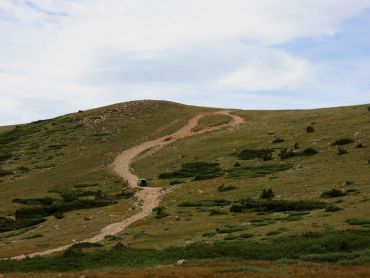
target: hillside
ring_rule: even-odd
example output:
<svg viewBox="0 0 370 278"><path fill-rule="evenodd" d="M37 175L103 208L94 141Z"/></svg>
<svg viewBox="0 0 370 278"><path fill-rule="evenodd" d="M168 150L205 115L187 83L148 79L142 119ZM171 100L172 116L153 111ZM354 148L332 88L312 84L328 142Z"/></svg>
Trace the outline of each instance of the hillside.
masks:
<svg viewBox="0 0 370 278"><path fill-rule="evenodd" d="M138 176L146 178L150 187L162 189L160 204L147 218L133 223L120 233L107 237L92 248L109 251L119 246L125 246L124 263L112 262L112 266L131 266L173 263L182 258L197 260L218 257L249 259L299 259L305 261L335 262L356 260L369 263L370 237L366 233L370 228L370 150L370 113L367 105L313 110L267 111L250 111L234 110L230 114L245 121L232 126L231 115L215 113L220 110L160 101L139 101L124 103L13 127L0 128L0 257L8 257L37 252L75 243L97 235L103 227L138 214L142 206L134 195L137 190L115 173L112 163L122 151L158 138L163 138L162 147L145 149L129 170ZM191 130L191 136L172 138L173 134L200 113L205 113ZM28 263L3 261L0 266L9 272L19 267L25 271L33 269ZM290 247L292 240L300 249L282 255L278 251ZM88 257L84 267L76 265L71 269L82 269L102 266L90 264ZM334 259L328 255L341 251L344 256ZM142 257L142 263L130 259L129 254ZM214 249L199 256L199 244L203 244L202 250ZM36 258L38 265L55 263ZM345 257L349 253L364 252L353 257ZM42 270L60 270L57 265ZM343 249L331 243L341 241ZM256 251L246 253L243 248ZM268 249L262 254L256 250ZM318 247L306 249L308 245Z"/></svg>

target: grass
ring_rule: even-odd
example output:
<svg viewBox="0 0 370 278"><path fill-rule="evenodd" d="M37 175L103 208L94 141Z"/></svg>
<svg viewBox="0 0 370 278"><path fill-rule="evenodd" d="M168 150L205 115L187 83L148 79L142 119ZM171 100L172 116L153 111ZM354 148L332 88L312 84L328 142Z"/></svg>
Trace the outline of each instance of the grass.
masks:
<svg viewBox="0 0 370 278"><path fill-rule="evenodd" d="M204 129L205 128L210 127L214 127L229 123L231 121L231 117L226 115L207 115L200 119L200 120L198 124L194 129L193 127L193 131L199 131Z"/></svg>
<svg viewBox="0 0 370 278"><path fill-rule="evenodd" d="M169 182L176 180L184 182L166 195L160 205L166 208L167 217L157 219L154 214L139 223L135 223L120 235L122 243L133 248L149 249L159 252L170 247L179 248L203 240L210 246L219 242L228 246L226 250L231 250L230 244L251 240L255 244L270 243L273 238L297 236L308 230L318 234L327 231L342 231L349 228L364 229L364 225L351 225L345 222L349 218L367 219L366 213L370 208L370 202L363 201L370 197L368 182L370 178L367 148L358 148L350 144L346 144L347 154L338 156L337 149L329 145L341 138L352 138L366 146L370 145L367 106L350 107L297 111L234 111L246 119L246 123L234 130L223 130L181 139L154 154L138 160L133 165L134 171L140 176L147 177L151 185L169 187ZM197 112L207 109L165 103L145 102L118 105L31 124L18 129L16 135L21 137L0 146L13 157L1 162L1 168L15 173L0 178L0 216L6 216L24 205L10 202L14 199L58 198L58 194L48 192L58 188L73 190L76 184L93 184L85 187L92 191L101 190L112 195L119 193L123 185L110 172L108 166L119 152L133 145L171 133L181 127L186 120ZM106 207L67 212L64 219L59 220L49 216L42 226L8 237L12 232L3 233L4 239L0 243L0 256L14 255L47 249L92 236L103 227L138 212L134 205L134 200L128 199ZM305 215L294 215L289 211L261 211L257 213L242 207L243 213L232 213L210 216L210 210L228 211L232 203L219 205L212 201L198 203L203 200L223 200L257 199L263 188L272 188L277 201L297 202L301 200L320 202L320 193L331 187L340 186L343 180L354 180L359 194L348 194L339 205L343 210L329 212L319 209ZM234 179L223 175L210 179L191 182L195 177L177 179L158 179L159 173L169 173L182 169L182 164L198 162L217 163L220 169L228 169L282 164L278 154L283 147L300 153L309 147L318 150L317 154L310 156L299 155L289 158L290 169L252 178L248 176ZM275 149L269 161L240 160L235 156L245 150ZM212 233L218 228L228 225L237 226L246 222L248 229L231 234L234 239L224 241L224 233L203 238L204 233ZM316 249L305 255L347 251L332 251L326 247L321 251ZM266 234L281 228L287 229L282 235L274 235L266 238ZM237 190L217 191L220 184L237 188ZM284 142L272 144L274 138L272 134L276 134L284 138ZM36 233L44 234L43 238L20 239ZM315 132L307 133L305 128L314 122ZM18 167L28 167L30 172L16 173ZM177 253L169 260L172 264L184 253ZM185 202L195 202L195 206L177 206ZM253 235L248 239L241 238L242 233ZM106 241L107 248L116 243ZM233 167L237 161L241 167ZM49 148L50 144L61 146ZM206 209L200 212L197 208ZM334 198L332 204L337 205ZM155 258L153 264L159 262Z"/></svg>
<svg viewBox="0 0 370 278"><path fill-rule="evenodd" d="M12 203L12 199L35 199L49 196L56 199L57 195L48 193L51 189L60 188L69 191L73 190L75 184L95 184L94 190L99 189L112 195L120 193L123 183L114 176L108 167L118 153L130 146L174 132L189 118L197 112L204 109L166 102L149 101L124 103L83 112L71 114L53 119L35 122L28 124L0 130L0 150L11 154L11 158L0 161L0 165L3 175L0 179L0 217L4 217L9 214L13 214L22 204ZM135 210L127 210L133 205L134 200L127 199L108 207L95 208L65 213L65 219L57 220L52 217L47 217L42 227L36 228L46 235L44 239L21 240L18 235L8 242L0 242L0 256L15 255L26 252L42 251L45 247L40 248L38 244L47 241L51 247L63 244L68 244L74 240L86 238L95 234L107 224L119 221L121 217L133 214ZM94 219L85 224L84 216ZM18 167L27 167L29 171L19 171ZM57 236L59 229L63 229L63 237ZM101 136L93 136L99 132ZM153 118L157 120L152 124Z"/></svg>
<svg viewBox="0 0 370 278"><path fill-rule="evenodd" d="M282 200L262 200L244 199L246 200L241 200L239 204L235 204L230 207L230 212L241 212L245 210L260 211L280 212L291 211L303 211L321 209L326 207L326 204L321 202L315 201L308 201L302 200L298 201Z"/></svg>
<svg viewBox="0 0 370 278"><path fill-rule="evenodd" d="M238 158L242 160L250 160L255 159L270 160L273 150L271 149L244 149L238 154Z"/></svg>
<svg viewBox="0 0 370 278"><path fill-rule="evenodd" d="M203 180L208 179L215 178L223 174L220 167L218 163L199 162L193 162L191 163L186 163L182 165L181 169L171 172L165 173L161 173L159 176L160 179L188 178L192 178L195 180Z"/></svg>
<svg viewBox="0 0 370 278"><path fill-rule="evenodd" d="M227 178L242 179L262 177L263 177L267 175L283 171L288 170L291 166L287 164L271 164L269 165L259 165L247 166L235 168L228 170Z"/></svg>
<svg viewBox="0 0 370 278"><path fill-rule="evenodd" d="M192 244L186 247L174 247L161 250L145 250L122 248L118 248L104 249L98 248L93 252L84 252L82 248L71 247L61 255L50 257L38 257L21 261L1 261L0 266L3 272L7 273L12 272L34 272L57 271L69 271L87 269L98 269L110 267L144 266L170 264L175 262L180 258L185 258L189 260L211 259L220 258L226 259L257 260L305 259L309 261L316 260L321 255L320 261L327 261L330 255L330 261L337 262L341 262L347 258L346 255L357 251L356 259L363 258L363 263L368 257L370 246L370 238L368 233L356 231L346 231L344 232L332 232L321 234L306 234L298 236L281 237L268 243L252 241L253 240L228 240L211 244L203 243L198 243ZM332 256L336 253L343 253L339 256ZM351 262L356 265L356 260Z"/></svg>
<svg viewBox="0 0 370 278"><path fill-rule="evenodd" d="M352 219L347 219L346 222L351 225L369 225L370 223L370 219L366 219L350 218Z"/></svg>
<svg viewBox="0 0 370 278"><path fill-rule="evenodd" d="M333 188L333 189L328 190L321 193L320 197L323 198L336 198L346 196L348 193L338 189Z"/></svg>

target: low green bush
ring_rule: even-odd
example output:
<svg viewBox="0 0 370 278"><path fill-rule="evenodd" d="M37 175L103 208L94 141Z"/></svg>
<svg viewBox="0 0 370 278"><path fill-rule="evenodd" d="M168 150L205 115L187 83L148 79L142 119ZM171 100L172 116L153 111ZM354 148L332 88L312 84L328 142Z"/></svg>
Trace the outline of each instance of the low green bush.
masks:
<svg viewBox="0 0 370 278"><path fill-rule="evenodd" d="M34 226L46 221L45 219L41 218L27 218L12 220L2 217L0 217L0 232L6 232Z"/></svg>
<svg viewBox="0 0 370 278"><path fill-rule="evenodd" d="M292 149L288 150L287 148L282 149L279 154L279 157L282 159L288 159L293 157L306 156L311 156L317 154L318 152L317 150L311 147L307 147L309 148L306 148L302 151L297 151L296 149Z"/></svg>
<svg viewBox="0 0 370 278"><path fill-rule="evenodd" d="M311 133L315 131L314 127L310 125L311 126L307 126L306 128L306 132L308 133Z"/></svg>
<svg viewBox="0 0 370 278"><path fill-rule="evenodd" d="M247 166L236 168L231 169L227 171L228 173L226 177L228 178L241 179L263 177L269 174L271 174L287 170L292 166L288 164L269 164L267 165L263 165Z"/></svg>
<svg viewBox="0 0 370 278"><path fill-rule="evenodd" d="M241 238L245 238L244 239L253 237L255 235L248 233L242 233L238 236Z"/></svg>
<svg viewBox="0 0 370 278"><path fill-rule="evenodd" d="M227 206L231 204L231 201L223 199L217 199L215 200L202 200L190 201L182 202L177 206L181 207L206 207L223 206Z"/></svg>
<svg viewBox="0 0 370 278"><path fill-rule="evenodd" d="M219 192L224 192L234 190L237 188L233 186L226 186L223 184L219 186L217 188L218 193Z"/></svg>
<svg viewBox="0 0 370 278"><path fill-rule="evenodd" d="M327 212L335 212L343 210L343 208L333 205L330 205L326 207L325 210Z"/></svg>
<svg viewBox="0 0 370 278"><path fill-rule="evenodd" d="M271 142L275 144L285 142L285 140L281 138L277 137Z"/></svg>
<svg viewBox="0 0 370 278"><path fill-rule="evenodd" d="M12 201L13 203L17 203L26 205L31 206L39 206L46 205L44 206L51 205L54 201L55 203L56 199L51 197L44 197L44 198L26 199L13 199Z"/></svg>
<svg viewBox="0 0 370 278"><path fill-rule="evenodd" d="M343 145L354 143L354 140L349 138L342 138L337 140L330 145L334 146Z"/></svg>
<svg viewBox="0 0 370 278"><path fill-rule="evenodd" d="M215 259L220 258L225 259L287 261L296 261L302 258L309 261L323 262L327 261L345 264L364 264L369 262L370 234L364 231L337 231L339 232L313 233L307 233L303 235L280 237L268 242L249 240L240 240L236 241L230 240L207 243L201 242L192 244L185 247L171 247L160 250L121 248L101 249L85 252L80 248L72 248L60 255L45 257L35 257L19 261L15 260L8 260L0 261L0 267L2 273L23 272L54 272L77 271L89 269L95 269L125 267L146 267L158 265L174 264L180 257L189 260ZM351 254L357 256L349 257L345 261L346 255L351 256ZM336 253L344 255L335 256Z"/></svg>
<svg viewBox="0 0 370 278"><path fill-rule="evenodd" d="M318 152L317 150L311 147L304 149L302 153L299 155L305 156L309 156L317 154Z"/></svg>
<svg viewBox="0 0 370 278"><path fill-rule="evenodd" d="M209 216L225 215L229 214L225 211L213 208L211 209L209 209Z"/></svg>
<svg viewBox="0 0 370 278"><path fill-rule="evenodd" d="M335 198L342 197L347 195L347 193L341 190L334 188L332 189L331 189L327 191L322 192L320 196L322 198Z"/></svg>
<svg viewBox="0 0 370 278"><path fill-rule="evenodd" d="M0 177L4 177L7 176L12 175L15 173L12 171L8 170L4 170L0 169Z"/></svg>
<svg viewBox="0 0 370 278"><path fill-rule="evenodd" d="M302 200L298 201L282 200L262 200L246 199L240 201L240 204L233 204L230 208L230 212L243 212L244 210L259 211L277 212L292 211L303 211L321 209L326 207L327 205L326 203L314 201L308 201Z"/></svg>
<svg viewBox="0 0 370 278"><path fill-rule="evenodd" d="M366 225L370 224L370 219L366 219L350 218L352 219L347 219L346 222L347 224L354 225Z"/></svg>
<svg viewBox="0 0 370 278"><path fill-rule="evenodd" d="M223 175L223 173L218 163L195 162L190 162L192 163L187 163L183 164L181 169L172 172L166 173L161 173L159 176L160 179L185 178L194 178L194 180L198 180L209 179L221 176Z"/></svg>
<svg viewBox="0 0 370 278"><path fill-rule="evenodd" d="M242 160L246 160L257 159L255 158L261 159L265 161L273 159L272 158L273 149L244 149L238 154L238 158Z"/></svg>
<svg viewBox="0 0 370 278"><path fill-rule="evenodd" d="M270 199L274 198L275 194L273 193L272 189L263 189L262 193L260 195L260 199Z"/></svg>
<svg viewBox="0 0 370 278"><path fill-rule="evenodd" d="M166 208L162 206L158 206L158 207L153 208L153 212L155 212L155 218L159 219L162 218L167 217L169 214L166 213Z"/></svg>
<svg viewBox="0 0 370 278"><path fill-rule="evenodd" d="M240 226L236 226L229 225L219 228L216 229L217 233L221 233L222 234L227 233L231 233L238 232L244 230L244 228Z"/></svg>

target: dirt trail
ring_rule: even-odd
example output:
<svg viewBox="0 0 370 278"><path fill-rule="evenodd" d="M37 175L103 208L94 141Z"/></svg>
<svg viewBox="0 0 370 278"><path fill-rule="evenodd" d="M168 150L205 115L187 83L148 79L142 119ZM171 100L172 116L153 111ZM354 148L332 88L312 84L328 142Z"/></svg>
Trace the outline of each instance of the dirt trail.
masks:
<svg viewBox="0 0 370 278"><path fill-rule="evenodd" d="M174 133L154 140L148 141L124 151L115 159L112 165L114 172L127 182L130 188L137 188L137 183L138 177L132 172L131 165L136 157L148 150L155 148L155 151L157 151L165 146L174 142L179 139L195 135L218 130L229 127L234 127L244 123L244 119L239 116L231 114L232 110L222 110L222 111L203 113L199 113L188 121L184 126ZM161 188L144 187L139 190L135 196L141 204L142 211L120 222L111 224L105 227L94 237L80 241L85 242L95 243L103 240L108 235L115 235L121 232L131 224L142 219L143 219L152 213L152 209L158 206L162 197L165 193L161 192ZM229 123L203 129L199 131L191 131L197 126L199 121L204 115L220 114L229 116L233 119ZM27 257L44 256L63 251L72 246L73 244L66 245L56 248L30 254L13 257L10 259L19 260Z"/></svg>

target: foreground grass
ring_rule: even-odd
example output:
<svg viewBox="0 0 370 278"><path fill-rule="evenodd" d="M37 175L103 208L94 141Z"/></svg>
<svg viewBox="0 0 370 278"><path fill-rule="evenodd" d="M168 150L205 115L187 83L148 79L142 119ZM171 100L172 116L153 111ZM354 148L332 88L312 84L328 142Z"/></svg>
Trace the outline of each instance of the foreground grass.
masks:
<svg viewBox="0 0 370 278"><path fill-rule="evenodd" d="M209 261L205 261L176 267L172 265L142 268L117 268L105 270L99 270L78 272L56 273L44 273L10 274L14 278L26 278L35 277L39 278L60 277L70 278L81 277L88 277L103 278L107 277L144 278L150 277L155 278L161 278L165 277L172 278L184 277L191 278L204 278L213 277L239 278L243 277L256 278L276 278L295 277L306 278L317 277L330 278L367 277L370 270L370 266L340 266L332 264L326 264L322 265L314 264L286 264L278 262L274 263L270 262L240 261Z"/></svg>
<svg viewBox="0 0 370 278"><path fill-rule="evenodd" d="M197 243L184 247L175 247L158 250L131 249L119 244L109 249L98 249L88 252L80 247L73 247L64 252L64 254L52 257L39 257L27 259L20 261L0 261L0 269L4 272L41 272L68 271L90 269L100 269L110 267L138 267L169 264L174 264L178 260L184 258L191 261L220 258L227 260L231 259L248 260L288 260L324 262L335 262L345 265L370 263L370 236L368 232L350 231L343 232L330 232L323 234L316 234L308 233L300 236L284 237L268 242L259 242L247 239L230 241L216 242L212 244Z"/></svg>

